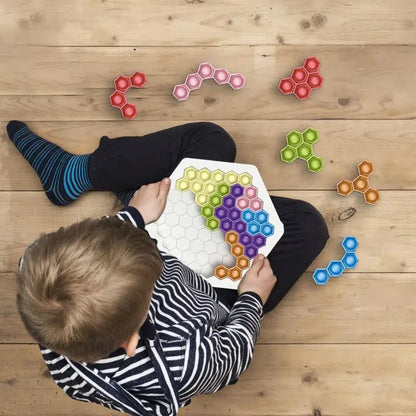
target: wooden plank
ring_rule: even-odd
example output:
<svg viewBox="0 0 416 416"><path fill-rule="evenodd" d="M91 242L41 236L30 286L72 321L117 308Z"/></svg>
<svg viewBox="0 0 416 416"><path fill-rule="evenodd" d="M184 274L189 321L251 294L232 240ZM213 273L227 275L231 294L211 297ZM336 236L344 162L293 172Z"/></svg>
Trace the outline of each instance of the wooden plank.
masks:
<svg viewBox="0 0 416 416"><path fill-rule="evenodd" d="M402 192L386 191L382 193L383 200L376 206L365 206L359 200L355 208L351 198L342 198L331 192L301 192L285 191L278 194L282 196L304 199L314 204L323 214L329 226L332 238L323 253L311 267L322 265L331 259L340 257L342 251L339 243L343 236L351 234L357 235L363 247L367 247L366 251L360 254L363 261L360 267L360 272L378 272L381 267L384 272L415 272L415 262L411 253L415 234L412 229L414 222L414 192ZM111 194L96 192L82 198L64 209L48 203L45 196L39 192L10 193L5 191L0 206L6 207L0 211L6 213L0 220L7 240L1 256L2 272L14 269L19 257L26 246L42 232L48 232L88 216L98 216L111 211L111 204L115 198ZM20 218L29 218L30 214L35 216L37 221L19 228ZM392 239L395 243L394 247L385 246L385 238ZM15 206L16 215L11 218L8 214L10 206ZM394 213L400 208L403 215L396 219ZM343 219L346 215L353 214L350 221ZM374 230L369 236L362 230L370 230ZM374 239L372 235L379 235L379 239ZM99 206L98 211L91 206Z"/></svg>
<svg viewBox="0 0 416 416"><path fill-rule="evenodd" d="M200 396L189 406L180 411L179 415L233 415L256 416L260 415L287 416L311 416L315 409L321 409L322 415L345 416L379 415L388 416L413 416L416 403L413 392L415 376L408 370L416 367L416 345L367 345L257 345L252 364L236 385L227 387L213 395ZM36 346L0 345L0 378L2 385L0 392L3 413L9 416L20 415L68 416L73 414L92 415L117 414L95 405L77 402L70 399L59 389L47 375L46 370Z"/></svg>
<svg viewBox="0 0 416 416"><path fill-rule="evenodd" d="M319 120L243 121L226 120L217 122L231 134L237 145L237 162L253 164L257 166L268 189L281 190L289 189L294 190L335 190L337 182L344 178L352 180L357 176L357 164L364 159L371 160L374 164L375 171L370 180L370 185L380 190L393 189L415 189L416 173L414 166L414 152L410 151L414 145L414 133L416 126L416 120L377 121L371 120L352 121L338 120ZM28 125L38 134L52 141L73 154L84 154L93 152L98 146L100 135L115 137L126 135L143 135L187 122L183 121L170 121L104 122L29 122ZM0 190L42 190L41 182L31 167L10 141L6 133L6 122L0 122ZM298 160L291 164L286 164L280 160L280 151L286 145L285 136L290 130L295 129L302 131L310 126L319 130L320 140L314 146L314 153L324 160L324 170L316 175L307 170L306 162ZM355 194L346 201L359 201Z"/></svg>
<svg viewBox="0 0 416 416"><path fill-rule="evenodd" d="M340 0L321 0L312 2L264 0L260 3L235 0L171 0L168 8L165 1L143 1L125 0L121 7L112 1L74 0L70 2L50 0L39 0L29 5L25 0L3 0L0 6L0 14L3 18L0 34L0 42L8 44L105 46L110 45L149 46L172 45L194 45L276 44L312 45L327 44L416 44L414 32L416 8L414 2L405 0L389 1L364 0L357 4Z"/></svg>
<svg viewBox="0 0 416 416"><path fill-rule="evenodd" d="M274 46L240 47L231 46L222 48L160 48L156 50L147 48L135 51L130 48L34 48L18 48L19 55L9 55L9 48L2 48L3 62L0 73L1 92L6 95L0 96L0 119L6 121L15 118L24 118L31 121L94 120L121 120L120 111L109 105L108 97L112 92L113 79L120 74L130 74L137 70L147 73L148 83L144 89L128 91L128 100L138 105L139 112L138 120L195 120L199 118L223 120L230 119L246 120L267 119L415 119L416 107L414 97L416 81L416 47L316 47L314 53L322 60L323 87L312 92L311 98L300 102L293 95L284 96L276 89L280 78L289 76L293 67L303 64L304 58L311 55L310 47L288 47L283 50ZM234 91L228 86L217 86L213 80L207 81L184 102L177 102L172 95L173 85L183 83L187 74L196 70L199 63L210 59L215 66L223 66L233 72L242 72L247 78L246 87L240 91ZM37 57L31 62L32 55L45 56L42 64ZM401 62L400 75L397 71L397 62Z"/></svg>
<svg viewBox="0 0 416 416"><path fill-rule="evenodd" d="M349 272L337 280L332 279L325 287L315 286L309 272L304 275L276 309L264 318L259 344L316 343L342 343L346 344L361 343L416 343L416 323L413 318L416 312L416 307L413 300L416 287L416 275L412 273L359 273ZM0 304L0 343L29 343L33 342L23 326L16 308L16 294L14 273L0 274L0 290L2 302ZM285 276L279 276L282 280Z"/></svg>
<svg viewBox="0 0 416 416"><path fill-rule="evenodd" d="M347 235L356 235L360 244L357 254L361 261L357 269L358 273L378 272L416 272L416 259L414 253L416 230L416 191L382 191L380 202L374 206L364 205L360 195L353 195L347 198L339 197L335 191L282 191L271 193L279 196L305 200L313 204L323 215L327 223L331 237L323 251L307 270L312 271L317 267L325 267L331 259L341 259L343 252L341 245L342 238ZM45 232L49 232L87 217L98 217L114 211L113 207L116 197L109 192L93 192L82 197L67 207L58 207L49 202L43 192L12 192L4 191L0 200L0 227L2 234L0 241L0 272L9 272L15 270L19 259L28 245Z"/></svg>

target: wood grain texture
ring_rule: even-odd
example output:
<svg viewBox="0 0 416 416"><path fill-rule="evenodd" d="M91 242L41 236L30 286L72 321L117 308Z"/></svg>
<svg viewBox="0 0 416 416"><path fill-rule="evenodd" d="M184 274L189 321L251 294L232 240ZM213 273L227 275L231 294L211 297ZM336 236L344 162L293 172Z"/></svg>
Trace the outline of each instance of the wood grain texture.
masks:
<svg viewBox="0 0 416 416"><path fill-rule="evenodd" d="M415 416L416 327L414 298L416 279L416 175L415 162L416 100L416 2L408 0L363 0L359 2L340 0L262 0L257 2L237 0L126 0L119 2L112 0L2 0L0 8L0 415L18 416L118 415L102 407L70 400L52 381L37 349L26 332L16 310L14 272L26 247L42 234L85 218L115 213L122 206L110 192L90 192L68 207L56 207L45 197L38 177L10 142L5 131L7 121L17 118L28 122L30 128L76 155L94 152L102 135L113 137L144 134L190 121L214 121L224 127L237 142L237 162L256 164L271 194L306 200L321 210L331 233L326 247L277 308L264 318L252 365L237 384L213 395L199 397L179 414L197 416L312 416L317 408L323 416ZM177 102L171 94L174 85L180 83L204 61L246 75L246 88L237 92L208 81L185 102ZM324 170L316 175L308 172L304 162L298 160L291 165L281 162L279 153L290 129L302 130L310 126L318 129L320 136L314 152L324 160ZM292 69L314 54L321 60L324 85L303 102L277 92L278 79L289 76ZM314 269L342 256L340 242L345 235L356 235L360 243L358 268L320 288L310 278ZM340 198L334 188L339 179L356 177L356 165L365 158L374 162L375 171L369 182L382 192L378 206L365 205L360 194ZM139 107L137 120L126 122L108 102L115 76L145 71L148 83L140 90L130 90L127 97Z"/></svg>
<svg viewBox="0 0 416 416"><path fill-rule="evenodd" d="M222 415L249 416L269 415L274 416L290 415L311 416L314 409L321 409L322 415L349 416L375 415L390 416L414 416L414 375L410 369L416 366L416 345L310 345L257 345L253 361L247 371L242 375L238 383L212 395L200 396L189 406L180 411L179 415L206 416ZM9 345L0 345L0 399L2 404L1 413L10 416L33 415L51 416L88 415L119 415L96 405L73 401L65 395L45 372L46 369L37 346Z"/></svg>
<svg viewBox="0 0 416 416"><path fill-rule="evenodd" d="M202 118L215 120L236 119L241 120L324 119L415 119L416 107L413 94L409 94L409 85L416 85L416 47L354 47L324 46L314 48L313 52L307 47L280 47L266 46L232 46L225 48L206 47L190 48L143 48L135 51L131 48L19 48L0 65L0 120L6 121L15 118L22 118L28 121L52 121L121 120L120 110L110 106L108 99L113 90L113 80L120 74L128 75L138 70L147 74L148 82L143 89L133 89L128 92L128 100L138 105L139 113L137 120L194 120ZM183 83L187 74L196 71L199 63L210 60L215 67L222 66L233 72L241 72L248 78L245 88L237 92L228 86L217 86L213 80L205 81L200 89L191 93L187 101L179 102L171 95L174 85ZM303 64L305 58L313 54L318 56L322 63L321 73L324 78L323 87L313 91L310 99L301 102L292 95L284 96L276 89L279 79L290 76L293 68ZM27 64L21 56L39 55ZM10 48L2 47L2 56L7 55ZM20 69L11 71L10 66Z"/></svg>
<svg viewBox="0 0 416 416"><path fill-rule="evenodd" d="M271 194L292 198L305 200L313 204L323 215L327 223L331 237L323 251L307 270L312 271L317 267L325 267L330 260L342 258L341 240L347 235L356 235L360 244L357 253L361 262L356 270L361 273L382 271L385 273L416 272L416 260L413 254L416 234L416 191L382 191L380 202L374 206L364 205L361 195L353 195L348 198L339 197L335 191L280 191ZM42 233L51 232L62 226L68 225L87 217L97 217L114 212L116 197L113 193L95 191L84 195L68 207L58 207L49 202L43 192L11 192L3 191L0 197L0 228L2 232L0 243L0 272L10 272L15 270L19 259L26 247Z"/></svg>
<svg viewBox="0 0 416 416"><path fill-rule="evenodd" d="M285 1L263 0L259 2L245 2L237 0L171 0L143 1L125 0L122 5L110 0L74 0L70 2L51 0L36 1L29 6L25 0L2 0L0 7L0 14L4 17L0 35L1 43L9 44L89 46L157 46L164 45L177 47L181 46L277 44L283 45L358 44L388 44L392 45L415 44L416 38L414 34L416 7L415 2L404 0L363 0L358 3L339 0L317 0L310 2L295 0Z"/></svg>
<svg viewBox="0 0 416 416"><path fill-rule="evenodd" d="M416 306L413 301L416 288L416 273L362 273L348 271L338 280L333 279L324 287L315 286L310 272L305 273L274 311L266 315L263 320L259 344L323 344L334 343L343 344L380 343L399 344L416 343ZM0 305L0 344L25 343L33 342L23 326L16 308L16 291L14 273L5 273L0 275L0 292L2 301Z"/></svg>
<svg viewBox="0 0 416 416"><path fill-rule="evenodd" d="M357 175L357 164L363 159L372 160L375 170L370 179L370 185L380 190L416 190L416 178L414 142L416 124L414 120L377 121L371 120L352 121L348 120L299 120L262 121L226 120L216 122L226 129L235 140L237 148L237 162L257 165L268 190L335 190L337 182L343 179L354 179ZM127 135L143 135L187 122L185 120L173 121L155 121L74 122L29 122L28 124L37 134L50 140L73 154L84 154L93 152L98 146L100 137L105 134L112 138ZM0 190L42 190L41 182L29 164L21 155L6 135L6 122L0 122ZM291 164L280 161L280 151L286 144L285 135L293 129L301 131L310 126L318 129L320 139L314 146L314 153L323 159L324 170L316 174L308 171L306 162L297 160ZM354 194L343 202L357 203L361 200Z"/></svg>

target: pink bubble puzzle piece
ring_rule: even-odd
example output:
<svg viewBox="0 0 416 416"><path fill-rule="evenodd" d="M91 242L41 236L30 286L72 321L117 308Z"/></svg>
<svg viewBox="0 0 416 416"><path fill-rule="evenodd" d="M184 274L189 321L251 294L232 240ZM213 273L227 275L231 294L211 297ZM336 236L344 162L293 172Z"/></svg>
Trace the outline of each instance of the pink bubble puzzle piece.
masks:
<svg viewBox="0 0 416 416"><path fill-rule="evenodd" d="M206 79L212 78L214 73L215 69L210 63L201 63L198 68L198 71L197 71L201 78Z"/></svg>
<svg viewBox="0 0 416 416"><path fill-rule="evenodd" d="M237 74L231 74L229 81L229 85L235 90L238 90L244 88L246 80L244 76L240 73L235 73Z"/></svg>
<svg viewBox="0 0 416 416"><path fill-rule="evenodd" d="M213 76L214 80L220 85L226 84L229 81L230 77L230 73L224 68L218 68L220 69L216 69Z"/></svg>
<svg viewBox="0 0 416 416"><path fill-rule="evenodd" d="M135 118L138 113L137 107L133 103L128 103L125 94L131 87L137 88L141 88L146 82L146 78L144 73L136 72L129 77L122 75L118 76L114 81L115 91L110 95L109 99L111 106L115 107L120 109L123 118L131 120Z"/></svg>
<svg viewBox="0 0 416 416"><path fill-rule="evenodd" d="M191 90L195 90L201 87L203 80L198 73L193 73L195 74L191 74L187 75L185 83L187 87Z"/></svg>
<svg viewBox="0 0 416 416"><path fill-rule="evenodd" d="M308 98L313 90L321 87L323 82L323 78L318 71L320 67L320 61L315 57L310 57L305 59L303 67L297 67L292 70L291 78L283 78L279 81L278 88L284 95L293 94L300 100L304 100Z"/></svg>
<svg viewBox="0 0 416 416"><path fill-rule="evenodd" d="M179 84L174 87L173 95L178 101L182 101L187 99L189 97L190 91L188 87L184 84Z"/></svg>
<svg viewBox="0 0 416 416"><path fill-rule="evenodd" d="M206 62L199 64L197 72L193 73L187 75L184 83L175 85L172 94L178 101L183 101L188 99L191 91L196 90L200 88L204 80L212 79L219 85L223 85L228 84L234 90L240 90L244 88L246 83L246 80L243 74L239 73L231 73L225 68L215 68L210 62Z"/></svg>

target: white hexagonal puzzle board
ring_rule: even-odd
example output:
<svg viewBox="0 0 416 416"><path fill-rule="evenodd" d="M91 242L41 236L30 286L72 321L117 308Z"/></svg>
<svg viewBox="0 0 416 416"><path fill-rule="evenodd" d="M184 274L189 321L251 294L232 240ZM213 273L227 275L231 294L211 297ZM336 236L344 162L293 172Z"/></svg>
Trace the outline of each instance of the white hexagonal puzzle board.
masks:
<svg viewBox="0 0 416 416"><path fill-rule="evenodd" d="M283 225L279 218L258 170L254 165L223 162L199 159L184 158L171 175L171 186L165 210L157 222L145 226L150 235L157 240L159 249L175 256L192 269L203 276L215 287L237 289L238 285L257 253L261 253L267 256L283 234Z"/></svg>

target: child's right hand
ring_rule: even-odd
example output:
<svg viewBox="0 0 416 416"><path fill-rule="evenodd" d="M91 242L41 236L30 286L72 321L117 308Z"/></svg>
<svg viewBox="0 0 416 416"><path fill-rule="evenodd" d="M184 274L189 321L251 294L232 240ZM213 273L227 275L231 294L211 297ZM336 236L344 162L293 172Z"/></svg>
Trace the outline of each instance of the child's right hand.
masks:
<svg viewBox="0 0 416 416"><path fill-rule="evenodd" d="M269 261L264 255L260 254L254 258L252 266L247 272L241 281L238 287L238 294L240 295L245 292L254 292L260 296L264 305L276 283L277 278L274 274Z"/></svg>
<svg viewBox="0 0 416 416"><path fill-rule="evenodd" d="M130 201L128 206L134 206L141 214L145 224L149 224L158 220L164 210L170 188L170 178L166 178L159 182L141 186L134 194Z"/></svg>

